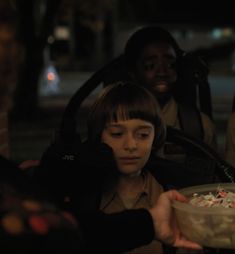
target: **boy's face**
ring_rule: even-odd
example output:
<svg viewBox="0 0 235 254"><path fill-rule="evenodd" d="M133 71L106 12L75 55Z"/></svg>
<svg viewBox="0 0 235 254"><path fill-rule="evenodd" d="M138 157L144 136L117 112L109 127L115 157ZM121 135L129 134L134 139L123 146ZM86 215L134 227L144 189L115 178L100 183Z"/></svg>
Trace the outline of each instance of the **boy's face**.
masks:
<svg viewBox="0 0 235 254"><path fill-rule="evenodd" d="M132 176L139 174L142 170L149 158L151 152L155 134L154 126L149 122L143 120L137 119L133 119L129 120L119 120L116 122L112 122L108 123L102 133L102 141L111 147L113 151L115 159L118 169L122 174Z"/></svg>
<svg viewBox="0 0 235 254"><path fill-rule="evenodd" d="M134 75L138 82L147 87L151 90L157 95L168 93L170 92L172 85L177 79L177 74L175 70L173 65L175 64L176 60L176 54L172 46L166 43L160 42L157 43L153 43L146 46L141 53L138 62L137 60L136 71Z"/></svg>

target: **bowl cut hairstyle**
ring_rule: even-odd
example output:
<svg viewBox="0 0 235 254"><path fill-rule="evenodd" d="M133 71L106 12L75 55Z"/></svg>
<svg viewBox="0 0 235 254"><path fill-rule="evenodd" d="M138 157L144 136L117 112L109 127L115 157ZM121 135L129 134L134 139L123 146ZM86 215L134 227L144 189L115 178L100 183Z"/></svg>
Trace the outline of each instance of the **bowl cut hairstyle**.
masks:
<svg viewBox="0 0 235 254"><path fill-rule="evenodd" d="M119 119L123 120L134 119L140 119L152 123L154 127L155 131L155 136L153 145L153 149L157 149L161 147L165 141L166 133L166 128L164 123L161 117L160 107L154 95L145 88L136 84L132 83L128 81L127 82L118 82L109 85L105 87L100 95L94 103L91 109L89 114L87 123L88 135L88 141L92 143L101 143L101 138L102 132L105 128L108 123L118 121Z"/></svg>

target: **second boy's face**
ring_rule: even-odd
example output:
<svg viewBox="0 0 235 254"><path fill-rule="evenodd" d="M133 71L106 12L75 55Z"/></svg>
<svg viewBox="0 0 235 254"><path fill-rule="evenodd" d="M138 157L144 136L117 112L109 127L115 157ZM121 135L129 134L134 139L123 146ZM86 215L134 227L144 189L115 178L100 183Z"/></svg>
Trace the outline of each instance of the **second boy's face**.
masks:
<svg viewBox="0 0 235 254"><path fill-rule="evenodd" d="M112 122L108 124L102 133L102 141L108 145L112 148L117 165L118 169L122 174L129 175L134 175L139 174L145 165L149 158L151 152L155 134L154 127L150 122L145 121L138 119L132 119L130 120L120 120L116 122Z"/></svg>
<svg viewBox="0 0 235 254"><path fill-rule="evenodd" d="M138 81L152 90L157 94L166 93L170 91L172 84L177 80L177 74L174 68L174 66L176 59L176 55L173 47L168 44L164 43L154 43L146 46L143 50L137 63L135 76Z"/></svg>

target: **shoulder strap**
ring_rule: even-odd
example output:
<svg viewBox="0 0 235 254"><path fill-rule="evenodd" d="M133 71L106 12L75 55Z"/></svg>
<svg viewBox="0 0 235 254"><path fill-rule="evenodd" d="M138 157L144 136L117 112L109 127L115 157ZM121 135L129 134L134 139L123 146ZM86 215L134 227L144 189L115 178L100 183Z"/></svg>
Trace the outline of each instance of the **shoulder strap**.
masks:
<svg viewBox="0 0 235 254"><path fill-rule="evenodd" d="M203 129L201 116L199 111L196 107L188 106L178 103L178 116L181 128L185 133L202 140L204 136L204 131Z"/></svg>
<svg viewBox="0 0 235 254"><path fill-rule="evenodd" d="M232 112L234 112L235 110L235 95L234 93L233 99L232 108Z"/></svg>

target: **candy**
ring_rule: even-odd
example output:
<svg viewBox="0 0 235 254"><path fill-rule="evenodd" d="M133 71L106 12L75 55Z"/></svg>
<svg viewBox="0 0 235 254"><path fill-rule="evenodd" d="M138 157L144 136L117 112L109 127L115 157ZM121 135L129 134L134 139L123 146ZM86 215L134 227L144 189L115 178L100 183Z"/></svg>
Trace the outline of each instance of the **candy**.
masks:
<svg viewBox="0 0 235 254"><path fill-rule="evenodd" d="M207 194L203 194L199 195L196 193L194 193L192 198L190 199L189 203L196 206L201 207L217 207L234 208L235 206L235 193L231 192L232 191L227 191L218 187L218 188L215 194L214 195L211 191Z"/></svg>

